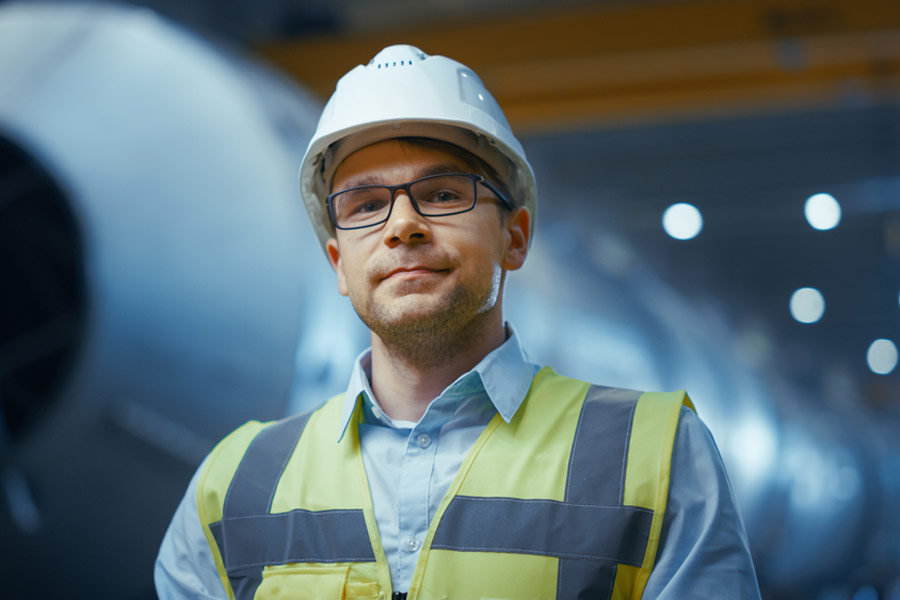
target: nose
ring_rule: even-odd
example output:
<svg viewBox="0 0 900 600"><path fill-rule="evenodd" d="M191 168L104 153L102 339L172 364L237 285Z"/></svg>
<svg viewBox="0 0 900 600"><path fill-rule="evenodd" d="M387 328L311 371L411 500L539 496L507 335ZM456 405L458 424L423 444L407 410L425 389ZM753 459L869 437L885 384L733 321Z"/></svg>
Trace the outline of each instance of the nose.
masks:
<svg viewBox="0 0 900 600"><path fill-rule="evenodd" d="M404 244L419 244L428 242L431 238L431 232L428 220L417 212L408 195L402 190L397 192L390 216L383 229L383 239L385 244L392 247Z"/></svg>

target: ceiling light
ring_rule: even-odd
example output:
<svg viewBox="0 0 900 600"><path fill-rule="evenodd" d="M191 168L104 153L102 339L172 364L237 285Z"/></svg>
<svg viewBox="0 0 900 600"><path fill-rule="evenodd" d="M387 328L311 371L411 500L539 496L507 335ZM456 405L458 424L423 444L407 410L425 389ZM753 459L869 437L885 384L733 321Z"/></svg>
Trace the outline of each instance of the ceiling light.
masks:
<svg viewBox="0 0 900 600"><path fill-rule="evenodd" d="M898 350L893 341L886 339L877 339L869 346L866 357L868 365L871 371L877 374L885 375L891 372L897 366L898 360Z"/></svg>
<svg viewBox="0 0 900 600"><path fill-rule="evenodd" d="M662 224L665 231L668 235L676 239L683 240L691 239L697 236L703 228L703 219L699 210L693 205L686 203L677 203L668 207L664 212L662 218Z"/></svg>
<svg viewBox="0 0 900 600"><path fill-rule="evenodd" d="M814 229L821 230L829 230L835 228L839 223L841 219L841 209L840 205L832 195L825 193L818 193L809 197L806 201L804 209L805 216L808 222Z"/></svg>
<svg viewBox="0 0 900 600"><path fill-rule="evenodd" d="M791 314L794 319L802 323L815 323L821 319L825 310L825 303L824 298L820 291L815 288L809 287L803 287L794 291L790 299L789 306Z"/></svg>

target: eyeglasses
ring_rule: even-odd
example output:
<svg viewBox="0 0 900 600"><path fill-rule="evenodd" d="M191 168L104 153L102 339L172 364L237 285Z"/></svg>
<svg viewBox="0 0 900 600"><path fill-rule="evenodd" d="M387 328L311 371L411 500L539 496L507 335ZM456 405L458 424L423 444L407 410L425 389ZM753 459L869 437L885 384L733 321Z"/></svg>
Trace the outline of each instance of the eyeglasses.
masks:
<svg viewBox="0 0 900 600"><path fill-rule="evenodd" d="M397 190L405 191L417 213L426 217L444 217L467 212L475 208L478 198L478 184L482 185L498 198L508 210L512 210L512 204L496 187L480 175L471 173L448 173L427 176L406 183L395 185L362 185L330 194L326 198L332 222L337 229L348 230L377 226L387 221L392 211Z"/></svg>

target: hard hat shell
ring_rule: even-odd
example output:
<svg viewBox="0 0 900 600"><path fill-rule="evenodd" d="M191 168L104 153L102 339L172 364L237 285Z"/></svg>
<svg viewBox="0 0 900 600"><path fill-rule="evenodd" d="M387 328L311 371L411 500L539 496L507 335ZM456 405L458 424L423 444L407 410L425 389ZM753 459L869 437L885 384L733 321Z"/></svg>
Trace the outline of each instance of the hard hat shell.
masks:
<svg viewBox="0 0 900 600"><path fill-rule="evenodd" d="M336 167L352 152L383 140L409 136L433 138L457 145L479 157L495 169L512 194L511 201L518 206L525 206L531 214L531 229L533 233L536 211L536 188L534 174L521 145L514 136L500 107L476 74L466 66L447 57L427 54L414 46L394 45L381 50L366 66L358 65L339 80L335 91L324 108L317 127L304 156L300 171L301 194L322 248L334 234L325 202Z"/></svg>

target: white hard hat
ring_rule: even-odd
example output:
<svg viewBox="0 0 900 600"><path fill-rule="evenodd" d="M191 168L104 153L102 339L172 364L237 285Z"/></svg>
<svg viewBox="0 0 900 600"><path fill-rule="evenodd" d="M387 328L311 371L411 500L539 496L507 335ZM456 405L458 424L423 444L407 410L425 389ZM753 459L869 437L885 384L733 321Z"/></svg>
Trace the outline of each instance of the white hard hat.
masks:
<svg viewBox="0 0 900 600"><path fill-rule="evenodd" d="M534 174L521 145L514 136L500 107L475 73L463 64L443 56L431 56L410 45L394 45L383 49L366 66L358 65L339 80L335 91L325 106L316 130L307 148L300 170L301 195L322 247L334 233L325 202L335 169L352 152L382 140L408 136L433 138L454 144L481 158L497 172L511 193L511 201L517 206L525 206L531 214L531 228L533 233L536 210L536 188Z"/></svg>

